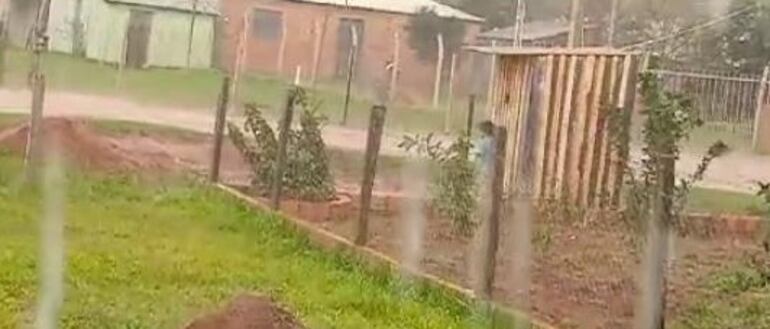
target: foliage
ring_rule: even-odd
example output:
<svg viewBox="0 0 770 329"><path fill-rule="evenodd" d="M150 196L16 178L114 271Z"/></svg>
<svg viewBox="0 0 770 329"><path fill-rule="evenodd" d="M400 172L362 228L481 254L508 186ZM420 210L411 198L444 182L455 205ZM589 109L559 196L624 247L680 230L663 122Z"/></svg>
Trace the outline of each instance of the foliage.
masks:
<svg viewBox="0 0 770 329"><path fill-rule="evenodd" d="M679 159L681 142L688 137L691 130L702 124L690 100L682 94L664 90L655 74L643 73L641 77L641 91L646 119L643 129L643 155L639 169L628 168L626 180L628 187L626 216L635 227L646 228L647 215L654 205L658 193L667 193L659 190L659 181L676 175L663 170L673 170L673 168L666 168L665 163L669 161L675 162ZM671 195L664 196L671 204L671 213L666 216L674 221L667 225L677 226L679 217L685 208L688 195L694 183L701 180L711 161L728 150L727 146L720 141L711 146L694 173L674 186ZM627 147L627 140L619 142L619 147ZM628 136L627 132L619 135Z"/></svg>
<svg viewBox="0 0 770 329"><path fill-rule="evenodd" d="M722 61L722 65L742 72L755 74L761 71L770 61L770 9L765 1L757 0L736 0L731 2L730 7L731 12L750 6L756 6L757 10L752 10L745 14L737 16L728 21L725 27L719 31L718 37L710 40L705 45L704 50L714 49L706 54L715 55Z"/></svg>
<svg viewBox="0 0 770 329"><path fill-rule="evenodd" d="M324 142L321 135L321 128L324 118L317 113L317 104L313 104L300 88L292 92L297 93L296 101L294 105L302 108L300 119L300 130L290 129L287 147L287 155L286 164L283 176L283 187L289 196L312 201L329 200L335 197L334 181L330 172L329 161ZM269 191L277 163L278 143L276 135L262 115L261 111L254 105L246 105L246 118L242 130L233 123L228 123L229 138L251 166L253 176L252 185L258 192L265 193ZM243 131L248 132L254 140L247 138Z"/></svg>
<svg viewBox="0 0 770 329"><path fill-rule="evenodd" d="M439 141L435 141L432 134L421 136L405 136L399 147L407 151L426 156L438 163L439 167L432 178L431 201L440 214L450 219L462 234L470 234L475 227L474 216L478 207L478 193L477 170L474 164L469 158L470 150L472 146L469 136L463 135L447 146Z"/></svg>
<svg viewBox="0 0 770 329"><path fill-rule="evenodd" d="M182 328L196 316L218 309L236 295L245 292L269 295L301 318L309 328L374 329L417 328L478 329L490 327L487 317L450 293L430 287L402 281L384 269L372 269L341 253L322 251L275 216L250 209L230 196L188 179L163 182L92 176L73 172L69 174L66 237L66 301L63 305L59 327L85 329ZM0 156L0 269L0 328L24 327L29 324L38 290L39 194L29 191L18 191L10 187L23 170L21 161Z"/></svg>
<svg viewBox="0 0 770 329"><path fill-rule="evenodd" d="M419 12L411 17L407 28L408 32L408 43L411 48L415 50L419 59L423 61L432 61L437 59L438 46L437 35L441 34L443 38L445 53L450 54L458 51L462 46L465 36L465 25L462 21L455 19L440 17L432 8L422 7Z"/></svg>

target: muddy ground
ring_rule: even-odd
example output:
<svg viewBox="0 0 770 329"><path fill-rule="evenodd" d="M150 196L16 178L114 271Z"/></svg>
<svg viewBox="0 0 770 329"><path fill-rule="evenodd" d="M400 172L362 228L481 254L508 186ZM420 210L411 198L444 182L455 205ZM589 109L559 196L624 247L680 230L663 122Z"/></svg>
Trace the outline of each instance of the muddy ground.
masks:
<svg viewBox="0 0 770 329"><path fill-rule="evenodd" d="M633 243L626 238L631 234L625 228L597 222L557 222L553 220L536 219L529 300L522 300L524 291L512 291L514 260L511 252L513 243L511 221L504 219L502 243L497 266L497 283L494 294L495 299L515 306L528 305L536 317L563 328L632 328L633 312L639 290L636 284L641 262ZM51 141L55 140L72 163L93 170L135 170L174 175L179 171L205 173L210 161L211 138L205 135L176 137L172 134L159 134L141 129L112 133L97 129L92 124L82 120L69 118L46 119L43 129ZM699 297L702 284L711 274L729 267L739 261L744 253L757 247L753 244L730 241L709 241L692 238L678 238L675 245L677 265L674 269L670 288L673 296L667 311L673 316ZM430 217L424 236L425 255L422 260L424 270L469 287L470 238L459 235L448 221ZM395 214L386 216L374 214L370 224L372 246L398 259L405 241L398 235L401 215ZM360 177L359 155L342 154L330 157L339 185L353 191ZM243 183L249 180L248 168L234 147L228 143L225 147L222 167L224 179L232 183ZM0 128L0 148L23 154L28 130L24 122ZM384 165L377 184L377 190L400 190L397 170ZM316 224L351 239L356 224L351 218Z"/></svg>

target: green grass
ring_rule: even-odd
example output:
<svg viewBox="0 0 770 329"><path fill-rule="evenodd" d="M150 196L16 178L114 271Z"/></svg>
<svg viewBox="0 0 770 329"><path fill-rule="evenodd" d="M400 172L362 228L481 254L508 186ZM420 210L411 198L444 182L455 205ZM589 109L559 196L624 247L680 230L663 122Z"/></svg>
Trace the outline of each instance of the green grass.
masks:
<svg viewBox="0 0 770 329"><path fill-rule="evenodd" d="M695 211L713 213L727 213L747 215L756 215L763 216L770 219L770 205L766 204L760 197L754 195L737 192L725 191L713 189L695 188L690 194L687 207L691 211Z"/></svg>
<svg viewBox="0 0 770 329"><path fill-rule="evenodd" d="M49 88L91 94L122 97L141 104L198 108L214 108L221 86L222 74L215 70L192 70L170 69L123 70L121 75L115 66L55 53L45 54L44 64ZM276 77L266 76L246 75L241 79L239 98L240 102L250 102L259 104L268 108L267 114L278 118L289 85L287 81ZM443 111L396 105L389 108L386 124L389 129L405 131L437 131L443 129L444 115ZM331 123L338 124L341 120L344 101L344 92L338 83L318 84L312 94L321 104L320 111L329 118ZM30 53L13 49L8 52L6 81L11 86L24 88L31 63ZM352 99L348 124L353 127L366 127L369 119L369 110L374 102L362 96L362 92L355 90ZM460 101L456 111L461 112L453 116L453 128L460 129L464 125L466 106L465 101ZM480 119L483 113L479 110L477 114Z"/></svg>
<svg viewBox="0 0 770 329"><path fill-rule="evenodd" d="M684 310L677 318L672 327L676 329L715 329L732 328L739 329L770 328L770 282L765 271L764 275L756 266L745 263L723 273L718 273L711 277L707 283L710 292L701 298L693 305Z"/></svg>
<svg viewBox="0 0 770 329"><path fill-rule="evenodd" d="M155 181L152 186L127 176L118 178L97 177L71 173L69 177L66 228L66 296L61 321L61 328L179 328L200 313L213 310L241 291L268 294L295 311L310 328L486 328L488 319L472 307L446 292L396 279L383 269L375 270L366 268L344 255L324 252L312 247L306 238L293 232L277 217L251 210L221 192L183 179ZM14 185L20 173L20 161L0 155L0 269L0 328L14 328L29 320L33 311L37 290L39 194Z"/></svg>

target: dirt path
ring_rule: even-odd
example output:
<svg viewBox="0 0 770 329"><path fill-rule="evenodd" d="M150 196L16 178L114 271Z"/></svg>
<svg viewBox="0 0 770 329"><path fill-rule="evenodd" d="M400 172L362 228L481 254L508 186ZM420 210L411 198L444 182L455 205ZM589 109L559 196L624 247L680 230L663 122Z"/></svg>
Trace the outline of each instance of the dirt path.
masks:
<svg viewBox="0 0 770 329"><path fill-rule="evenodd" d="M47 93L45 113L51 116L73 116L99 119L122 120L172 126L207 133L211 131L213 126L213 109L160 107L141 105L129 101L108 97L53 91ZM754 181L770 181L770 156L760 156L740 151L735 151L715 161L707 174L703 186L746 192L756 191ZM366 131L331 125L324 128L324 138L329 146L349 150L364 150L366 142ZM12 90L0 89L0 112L11 113L28 113L30 97L28 90ZM382 153L394 155L404 154L397 147L402 134L398 132L390 131L386 135L382 145ZM683 154L678 170L682 176L694 171L700 160L700 154Z"/></svg>
<svg viewBox="0 0 770 329"><path fill-rule="evenodd" d="M50 91L46 93L45 108L45 115L52 116L67 116L129 121L170 126L206 133L212 132L214 123L214 116L213 109L200 108L162 107L143 105L120 99L93 95L85 95L66 92ZM327 126L324 130L324 140L332 147L351 150L364 150L366 143L366 131L338 126ZM0 113L28 113L31 96L27 90L14 90L0 89ZM397 146L401 137L401 133L391 132L384 137L382 148L382 152L388 154L402 154ZM240 120L238 116L230 120Z"/></svg>

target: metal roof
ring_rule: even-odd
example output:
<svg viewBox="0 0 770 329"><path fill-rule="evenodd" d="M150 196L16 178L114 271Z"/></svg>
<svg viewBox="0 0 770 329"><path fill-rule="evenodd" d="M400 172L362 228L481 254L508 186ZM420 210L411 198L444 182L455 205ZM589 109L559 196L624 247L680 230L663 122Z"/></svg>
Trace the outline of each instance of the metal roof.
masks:
<svg viewBox="0 0 770 329"><path fill-rule="evenodd" d="M528 47L499 47L477 46L464 47L467 50L481 53L505 56L529 56L552 55L566 55L589 56L595 55L614 56L639 55L639 52L623 50L615 48L601 47L560 48Z"/></svg>
<svg viewBox="0 0 770 329"><path fill-rule="evenodd" d="M448 18L454 18L462 20L477 22L483 22L483 19L447 5L441 4L432 0L293 0L300 2L320 4L354 8L405 14L415 14L419 12L421 8L429 8L436 12L437 16Z"/></svg>
<svg viewBox="0 0 770 329"><path fill-rule="evenodd" d="M219 4L217 0L105 0L106 2L148 7L180 11L186 12L211 15L219 15L219 11L218 8Z"/></svg>
<svg viewBox="0 0 770 329"><path fill-rule="evenodd" d="M549 38L569 33L570 27L569 23L564 21L555 20L553 21L534 21L523 24L521 36L523 41L534 41L542 39ZM510 26L503 28L497 28L484 32L479 35L480 38L502 40L513 40L514 31L515 27ZM591 29L595 26L587 25L584 29Z"/></svg>

